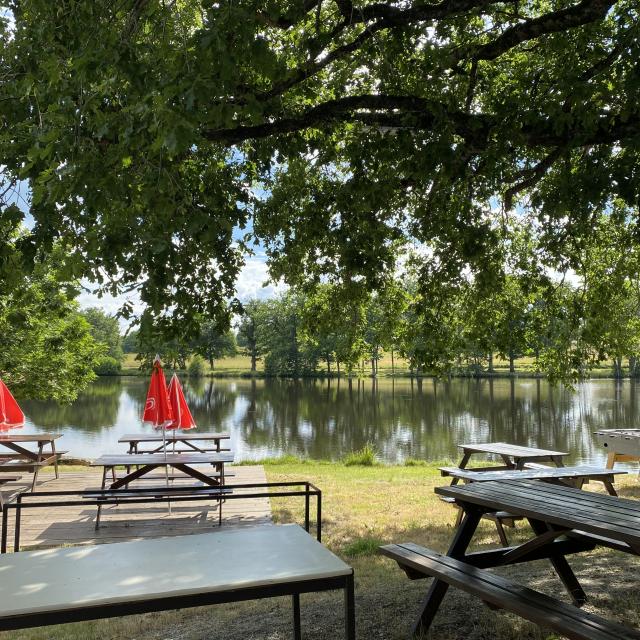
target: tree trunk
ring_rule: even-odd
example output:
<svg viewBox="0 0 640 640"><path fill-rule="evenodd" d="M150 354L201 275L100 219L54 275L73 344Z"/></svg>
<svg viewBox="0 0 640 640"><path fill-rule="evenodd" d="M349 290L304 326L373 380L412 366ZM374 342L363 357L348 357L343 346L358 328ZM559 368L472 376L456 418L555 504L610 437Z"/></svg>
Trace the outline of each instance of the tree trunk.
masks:
<svg viewBox="0 0 640 640"><path fill-rule="evenodd" d="M329 378L331 377L331 373L330 358L328 357L326 358L327 368L327 374Z"/></svg>
<svg viewBox="0 0 640 640"><path fill-rule="evenodd" d="M514 363L515 357L513 353L514 352L509 352L509 369L510 373L515 373L515 368Z"/></svg>
<svg viewBox="0 0 640 640"><path fill-rule="evenodd" d="M257 357L254 351L251 354L251 370L252 372L256 372L257 366Z"/></svg>
<svg viewBox="0 0 640 640"><path fill-rule="evenodd" d="M209 360L210 369L213 370L214 368L214 359L211 355L208 360Z"/></svg>
<svg viewBox="0 0 640 640"><path fill-rule="evenodd" d="M494 373L493 354L491 350L488 355L488 372L490 373Z"/></svg>
<svg viewBox="0 0 640 640"><path fill-rule="evenodd" d="M622 359L621 357L617 357L615 358L614 359L614 375L616 379L622 378Z"/></svg>
<svg viewBox="0 0 640 640"><path fill-rule="evenodd" d="M629 374L630 378L634 378L637 377L637 358L634 356L629 356L628 363L629 361Z"/></svg>
<svg viewBox="0 0 640 640"><path fill-rule="evenodd" d="M336 360L337 374L338 378L340 378L340 361Z"/></svg>
<svg viewBox="0 0 640 640"><path fill-rule="evenodd" d="M394 356L394 350L395 349L391 348L391 363L392 371L392 375L393 377L395 373Z"/></svg>

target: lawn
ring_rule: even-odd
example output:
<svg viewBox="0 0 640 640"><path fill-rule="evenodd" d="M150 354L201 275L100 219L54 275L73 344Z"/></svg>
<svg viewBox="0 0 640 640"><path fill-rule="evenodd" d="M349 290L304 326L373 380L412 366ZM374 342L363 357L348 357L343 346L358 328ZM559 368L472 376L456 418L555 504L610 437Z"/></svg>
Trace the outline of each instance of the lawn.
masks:
<svg viewBox="0 0 640 640"><path fill-rule="evenodd" d="M251 375L251 358L239 352L236 356L219 359L215 361L213 370L206 364L207 375L222 377L245 376ZM396 355L393 364L389 353L384 353L378 362L378 377L399 376L407 376L410 372L408 362ZM515 360L516 374L524 376L536 373L535 359L531 357L523 357ZM141 374L139 368L140 362L135 359L135 354L126 354L122 366L122 373L128 375L136 375ZM592 377L612 377L613 366L612 362L604 362L589 372ZM508 360L503 360L496 356L494 360L495 375L509 375L509 365ZM371 363L367 360L363 369L354 373L367 376L371 375ZM258 360L256 375L264 375L264 360ZM321 362L318 367L318 373L322 374L325 370L325 366ZM332 370L336 369L332 365Z"/></svg>
<svg viewBox="0 0 640 640"><path fill-rule="evenodd" d="M397 640L407 637L409 625L429 582L409 581L394 563L377 555L377 547L384 542L413 541L444 552L453 534L454 511L452 507L439 501L432 490L443 481L435 464L410 466L349 466L339 463L305 462L286 460L264 465L269 480L309 479L323 490L323 542L355 568L358 637ZM291 638L289 599L278 599L116 619L106 622L82 623L0 635L1 640L101 640L105 639L168 640L253 639L282 640ZM637 566L631 556L608 551L597 551L572 558L571 562L591 599L587 609L636 627L640 626L640 595L636 587ZM446 598L429 637L440 640L550 640L556 637L512 615L492 611L471 597L451 590ZM342 637L342 602L340 593L302 596L303 637L307 640L325 640ZM501 570L502 574L556 596L565 597L558 580L546 561ZM280 499L271 502L276 522L302 522L302 506L299 499ZM640 487L636 474L618 481L621 496L640 498ZM484 522L475 547L495 545L497 540L492 522ZM527 527L520 523L516 531L508 530L512 540L525 540Z"/></svg>

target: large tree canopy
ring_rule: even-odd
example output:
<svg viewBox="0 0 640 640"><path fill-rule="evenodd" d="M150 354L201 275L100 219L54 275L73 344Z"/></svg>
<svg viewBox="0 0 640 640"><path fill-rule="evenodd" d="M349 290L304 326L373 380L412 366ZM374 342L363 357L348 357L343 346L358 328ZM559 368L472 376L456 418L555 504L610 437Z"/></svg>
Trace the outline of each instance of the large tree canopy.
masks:
<svg viewBox="0 0 640 640"><path fill-rule="evenodd" d="M138 286L152 314L185 323L224 316L244 254L256 237L268 248L273 274L298 284L327 274L338 281L376 286L395 265L397 244L410 240L429 246L429 271L445 278L476 272L487 276L500 269L501 226L519 203L527 206L539 235L538 260L557 269L574 268L580 238L586 237L596 216L614 201L636 212L640 193L639 145L640 141L640 32L637 0L442 0L438 2L347 0L117 0L97 2L82 0L0 0L6 18L0 36L0 165L3 169L2 217L17 225L22 216L10 202L18 180L29 181L34 228L19 250L27 258L59 237L75 249L67 266L73 276L89 276L115 293ZM251 233L234 239L233 230L245 228Z"/></svg>

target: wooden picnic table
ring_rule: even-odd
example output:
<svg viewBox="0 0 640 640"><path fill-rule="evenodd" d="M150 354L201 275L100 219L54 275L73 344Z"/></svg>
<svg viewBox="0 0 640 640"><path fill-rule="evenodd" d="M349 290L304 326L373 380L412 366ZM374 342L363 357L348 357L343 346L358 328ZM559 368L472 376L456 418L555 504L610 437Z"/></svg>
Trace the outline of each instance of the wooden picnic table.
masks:
<svg viewBox="0 0 640 640"><path fill-rule="evenodd" d="M487 454L499 456L503 460L505 469L523 469L527 463L533 463L550 462L559 467L563 466L563 459L569 453L515 445L501 442L493 443L475 443L458 445L463 451L463 456L458 466L464 469L474 454ZM486 470L496 470L500 467L490 467Z"/></svg>
<svg viewBox="0 0 640 640"><path fill-rule="evenodd" d="M106 488L108 472L112 473L112 482L108 489L115 490L121 488L159 468L170 467L207 485L214 486L224 485L224 464L233 462L233 455L229 453L168 453L114 454L104 455L91 462L91 466L103 467L102 489ZM215 474L207 474L197 469L192 465L211 465L215 470ZM121 478L116 478L116 469L119 465L126 467L127 471ZM133 466L138 467L132 471Z"/></svg>
<svg viewBox="0 0 640 640"><path fill-rule="evenodd" d="M120 437L118 442L129 445L129 453L155 453L162 452L165 440L167 445L171 445L175 448L176 443L187 447L180 452L198 452L200 453L230 451L221 447L221 440L230 440L230 435L226 433L202 432L181 432L173 430L169 430L166 434L166 439L163 439L162 433L136 433L126 434ZM139 443L151 443L153 448L146 451L139 450ZM208 447L206 445L199 445L195 442L213 443L214 447Z"/></svg>
<svg viewBox="0 0 640 640"><path fill-rule="evenodd" d="M509 609L541 624L568 624L570 638L640 638L640 633L630 630L624 634L612 623L616 630L604 629L601 618L593 629L593 616L580 612L575 619L563 619L571 614L571 610L562 609L559 620L548 619L549 601L553 607L554 600L530 590L525 593L535 595L522 599L523 586L493 580L493 574L478 570L544 559L549 559L575 605L581 606L588 598L566 559L567 555L590 551L600 545L640 556L640 502L586 491L570 487L532 480L501 480L435 488L437 494L454 499L465 514L454 535L447 556L456 560L455 565L434 568L438 554L412 543L385 546L382 552L398 561L411 577L425 577L424 573L437 576L430 588L414 627L415 632L428 629L450 584L473 592L492 603ZM484 514L503 510L529 520L534 536L524 543L509 547L468 553L467 549ZM466 579L458 579L461 571L466 571ZM503 595L496 595L499 586Z"/></svg>
<svg viewBox="0 0 640 640"><path fill-rule="evenodd" d="M53 464L55 468L55 477L59 479L58 463L60 457L66 452L56 451L55 442L62 434L41 433L37 434L6 434L0 434L0 445L12 451L12 454L0 454L0 473L24 471L33 473L32 492L35 488L39 470L43 467ZM35 443L37 447L35 451L24 446L29 443Z"/></svg>
<svg viewBox="0 0 640 640"><path fill-rule="evenodd" d="M541 462L551 462L557 467L564 467L563 458L569 453L550 450L528 447L501 442L475 443L458 445L463 451L463 456L456 469L465 470L472 456L479 454L499 456L502 460L504 466L475 467L469 471L477 473L495 473L499 471L514 471L518 473L527 468L533 468L545 470L551 468ZM505 512L490 513L485 516L494 521L499 538L505 547L509 544L504 526L514 527L516 518L512 514ZM447 473L452 477L451 484L455 485L464 478L458 473ZM459 510L454 524L458 526L462 517L462 511ZM445 502L453 502L449 498L441 497Z"/></svg>
<svg viewBox="0 0 640 640"><path fill-rule="evenodd" d="M301 639L300 594L333 590L344 591L344 626L346 640L355 640L354 570L297 525L263 525L205 534L67 548L59 548L9 554L0 557L0 630L10 630L135 614L280 596L292 596L294 639Z"/></svg>

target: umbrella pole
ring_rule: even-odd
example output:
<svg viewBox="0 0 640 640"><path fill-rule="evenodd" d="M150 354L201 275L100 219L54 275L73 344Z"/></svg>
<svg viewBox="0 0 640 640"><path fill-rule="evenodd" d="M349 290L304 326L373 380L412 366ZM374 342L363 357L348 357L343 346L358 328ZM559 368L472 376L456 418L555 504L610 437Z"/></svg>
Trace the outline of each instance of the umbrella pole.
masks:
<svg viewBox="0 0 640 640"><path fill-rule="evenodd" d="M163 426L163 445L165 460L165 469L166 483L167 489L169 489L169 485L168 466L167 461L166 438L166 428L167 427ZM168 512L171 516L172 511L171 510L171 503L169 499L168 503Z"/></svg>

